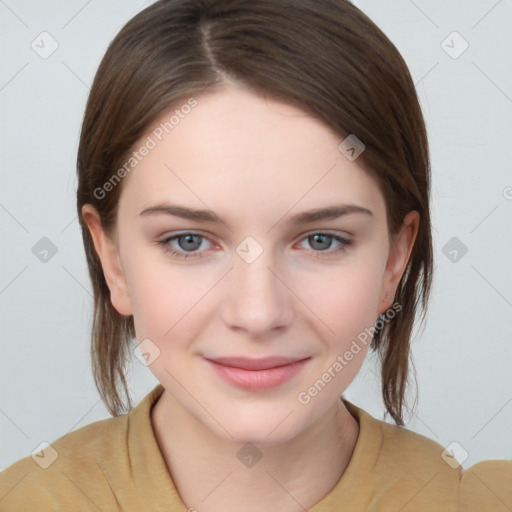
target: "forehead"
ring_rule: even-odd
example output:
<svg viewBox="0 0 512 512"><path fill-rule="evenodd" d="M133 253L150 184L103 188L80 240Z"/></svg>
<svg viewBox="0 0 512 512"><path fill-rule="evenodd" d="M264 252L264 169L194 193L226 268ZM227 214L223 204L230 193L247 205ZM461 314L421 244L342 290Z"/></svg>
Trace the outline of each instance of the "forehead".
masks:
<svg viewBox="0 0 512 512"><path fill-rule="evenodd" d="M193 108L180 108L180 104L165 112L157 119L135 146L135 150L146 144L151 147L124 179L120 208L130 207L133 215L154 202L177 199L191 207L202 208L208 207L219 213L231 211L239 215L269 214L269 220L299 204L303 209L324 206L328 204L352 203L384 209L384 200L374 179L358 166L356 161L349 161L339 150L339 144L344 139L324 124L296 107L258 95L242 88L230 88L193 97L196 103ZM193 104L184 99L182 105Z"/></svg>

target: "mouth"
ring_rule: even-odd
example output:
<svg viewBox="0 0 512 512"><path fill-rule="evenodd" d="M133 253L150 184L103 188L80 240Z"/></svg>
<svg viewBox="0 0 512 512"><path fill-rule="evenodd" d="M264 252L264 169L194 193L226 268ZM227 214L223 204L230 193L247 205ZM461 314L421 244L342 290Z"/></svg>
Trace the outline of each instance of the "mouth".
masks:
<svg viewBox="0 0 512 512"><path fill-rule="evenodd" d="M311 358L292 358L276 356L258 359L252 359L240 357L225 358L205 359L216 375L226 382L236 387L243 389L252 391L272 389L280 386L300 373Z"/></svg>

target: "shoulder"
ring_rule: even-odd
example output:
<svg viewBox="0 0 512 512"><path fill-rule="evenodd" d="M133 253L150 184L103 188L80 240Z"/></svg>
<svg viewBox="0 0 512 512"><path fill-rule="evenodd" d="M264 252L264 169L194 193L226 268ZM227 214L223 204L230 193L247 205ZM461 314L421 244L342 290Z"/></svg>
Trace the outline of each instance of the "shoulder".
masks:
<svg viewBox="0 0 512 512"><path fill-rule="evenodd" d="M353 456L354 481L364 481L365 488L372 500L371 504L375 510L410 510L421 511L442 510L446 512L456 512L458 508L459 470L454 464L450 465L443 459L444 448L434 440L403 427L399 427L375 418L365 411L344 400L346 407L358 421L360 427L358 439Z"/></svg>
<svg viewBox="0 0 512 512"><path fill-rule="evenodd" d="M442 445L432 439L404 427L400 427L375 418L365 411L345 401L350 412L357 418L360 425L360 434L367 443L371 437L374 446L373 450L378 452L373 469L377 471L391 472L398 477L412 478L416 476L422 478L437 475L449 480L453 485L459 481L460 466L457 462L453 463L449 454Z"/></svg>
<svg viewBox="0 0 512 512"><path fill-rule="evenodd" d="M417 473L432 474L433 471L441 474L446 477L452 477L453 481L457 480L459 471L457 470L460 466L457 461L451 462L451 454L446 452L445 448L439 443L430 438L404 427L389 424L383 421L379 421L379 426L383 436L382 457L397 459L404 472L416 474Z"/></svg>
<svg viewBox="0 0 512 512"><path fill-rule="evenodd" d="M465 471L450 449L427 437L403 427L399 427L375 418L365 411L345 401L347 407L360 423L360 435L366 447L360 450L368 460L369 471L376 489L389 489L386 495L379 498L379 505L400 503L417 511L424 510L433 510L433 504L445 511L477 512L512 510L512 460L488 460L477 463ZM370 448L373 455L369 454Z"/></svg>
<svg viewBox="0 0 512 512"><path fill-rule="evenodd" d="M100 500L104 506L109 506L108 491L108 483L103 474L106 467L112 464L123 464L126 453L127 414L93 423L65 435L49 444L42 445L41 450L16 462L0 473L0 501L3 511L33 510L36 505L47 503L48 507L68 505L74 510L86 510L90 510L92 503L101 509L101 504L94 501Z"/></svg>
<svg viewBox="0 0 512 512"><path fill-rule="evenodd" d="M385 436L388 440L388 451L398 453L408 471L414 471L428 477L429 473L441 478L448 485L443 485L444 490L457 495L460 512L488 512L508 511L512 510L512 460L484 460L464 469L450 449L449 445L445 448L435 441L403 428L386 424L382 429L386 432Z"/></svg>
<svg viewBox="0 0 512 512"><path fill-rule="evenodd" d="M161 457L151 426L151 409L163 392L163 387L159 384L127 414L95 422L65 435L48 445L42 446L41 450L16 462L0 473L0 507L3 512L17 512L38 510L43 502L46 510L71 510L75 511L104 510L144 510L140 489L135 486L158 476L162 478L160 488L171 484L161 476L165 474L165 463Z"/></svg>
<svg viewBox="0 0 512 512"><path fill-rule="evenodd" d="M461 512L483 512L487 511L491 512L506 511L512 510L512 460L485 460L475 464L464 471L461 479L460 488L460 494Z"/></svg>

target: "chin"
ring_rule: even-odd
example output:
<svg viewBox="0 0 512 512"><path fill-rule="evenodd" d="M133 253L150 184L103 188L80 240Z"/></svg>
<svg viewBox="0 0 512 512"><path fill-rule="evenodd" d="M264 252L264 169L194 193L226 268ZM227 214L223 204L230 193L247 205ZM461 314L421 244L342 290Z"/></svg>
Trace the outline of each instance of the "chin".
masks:
<svg viewBox="0 0 512 512"><path fill-rule="evenodd" d="M240 444L250 443L261 446L266 445L270 446L284 443L292 439L308 426L306 418L299 418L297 409L294 405L279 407L269 405L261 407L252 406L250 412L246 406L242 409L232 408L224 414L219 413L216 417L225 419L220 421L225 430L215 422L208 421L209 427L215 434L228 441Z"/></svg>

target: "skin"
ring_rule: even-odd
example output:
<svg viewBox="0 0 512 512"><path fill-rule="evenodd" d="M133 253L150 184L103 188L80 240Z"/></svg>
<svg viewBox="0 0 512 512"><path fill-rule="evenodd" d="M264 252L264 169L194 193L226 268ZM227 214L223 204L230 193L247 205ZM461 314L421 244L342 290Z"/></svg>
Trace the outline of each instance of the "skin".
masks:
<svg viewBox="0 0 512 512"><path fill-rule="evenodd" d="M378 315L389 309L417 236L418 212L409 212L396 239L389 236L384 197L373 178L337 149L343 138L297 108L255 94L232 84L220 90L197 96L198 104L123 180L116 229L109 238L103 230L98 215L89 204L82 210L102 264L114 307L123 315L133 315L138 342L149 338L161 354L148 366L165 389L151 416L155 437L184 504L202 512L215 511L297 510L297 501L304 509L314 505L330 492L345 472L357 441L359 426L339 398L359 371L368 349L369 343L307 404L299 403L297 394L310 388L364 330L375 325ZM243 391L221 380L204 361L204 357L239 356L258 358L272 355L312 357L300 373L277 388L264 391ZM164 214L140 216L142 209L164 202L213 211L225 221L219 224L189 220ZM373 214L353 213L334 219L291 226L289 218L305 210L348 203L369 209ZM167 242L175 251L202 255L185 259L174 256L154 242L188 230L200 233L191 249L183 238ZM235 250L248 235L255 239L264 252L248 264ZM257 446L263 458L250 469L237 460L237 451L248 442ZM334 238L316 242L312 235L327 232L353 241L344 247ZM141 144L155 127L170 116L166 111L141 139Z"/></svg>

